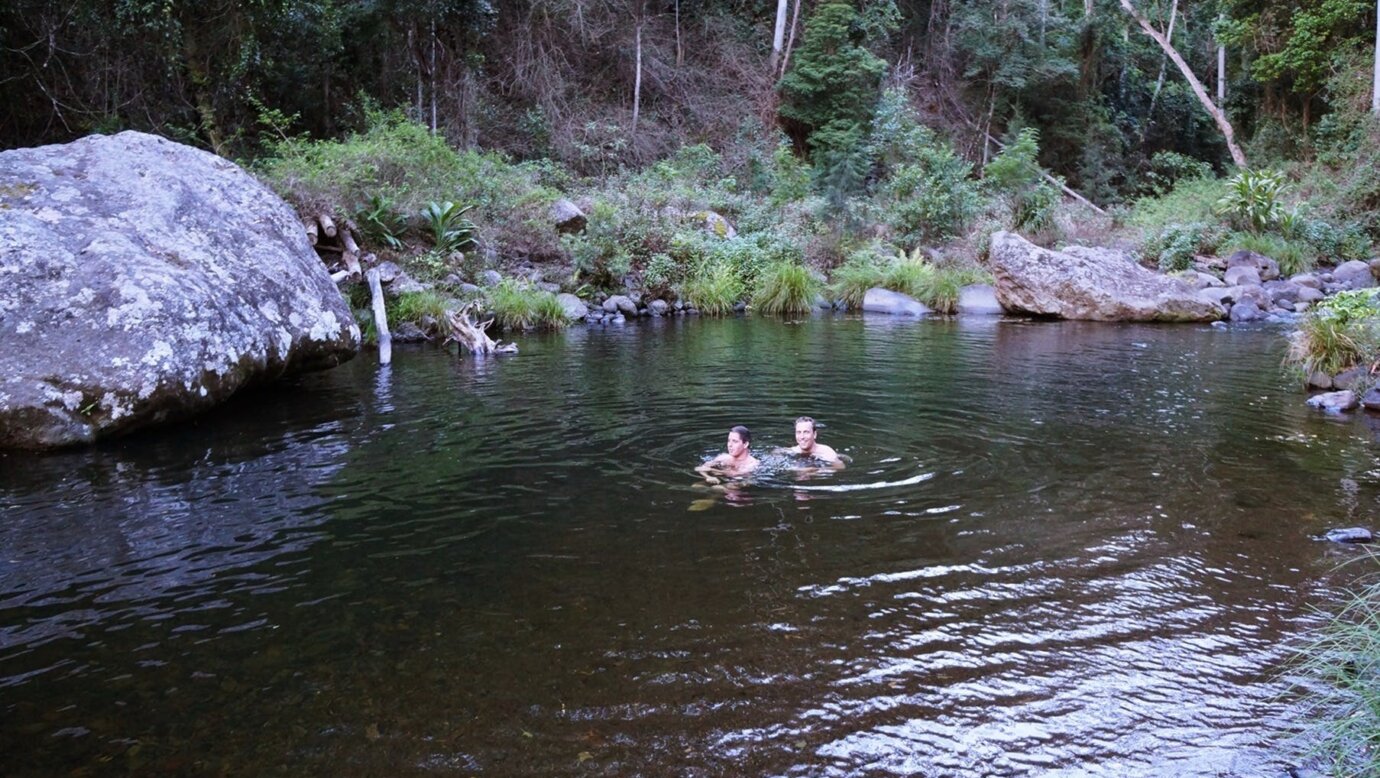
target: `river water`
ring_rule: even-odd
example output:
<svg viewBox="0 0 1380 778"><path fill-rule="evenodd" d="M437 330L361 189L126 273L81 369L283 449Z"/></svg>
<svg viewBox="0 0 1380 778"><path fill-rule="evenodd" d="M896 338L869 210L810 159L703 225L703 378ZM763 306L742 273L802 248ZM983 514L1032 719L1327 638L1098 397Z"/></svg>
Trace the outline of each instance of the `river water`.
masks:
<svg viewBox="0 0 1380 778"><path fill-rule="evenodd" d="M876 776L1063 775L1276 775L1295 762L1300 715L1284 660L1348 576L1335 568L1354 552L1312 539L1327 528L1370 523L1380 492L1380 466L1369 424L1314 415L1278 369L1285 341L1278 330L972 320L905 322L840 317L803 320L671 320L522 339L522 355L477 363L431 347L399 349L389 370L368 353L347 366L254 393L198 421L79 452L0 456L0 769L5 775L95 774ZM798 473L772 466L757 482L725 493L699 484L691 468L720 449L730 424L750 425L758 452L792 443L792 420L803 413L821 420L820 438L854 460L841 473Z"/></svg>

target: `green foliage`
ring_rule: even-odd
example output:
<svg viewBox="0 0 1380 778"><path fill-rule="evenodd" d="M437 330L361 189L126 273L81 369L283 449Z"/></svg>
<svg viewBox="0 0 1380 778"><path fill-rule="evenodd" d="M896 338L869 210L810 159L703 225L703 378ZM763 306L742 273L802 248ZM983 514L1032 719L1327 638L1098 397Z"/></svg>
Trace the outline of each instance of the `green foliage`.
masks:
<svg viewBox="0 0 1380 778"><path fill-rule="evenodd" d="M885 15L870 24L866 14L860 14L851 1L827 0L812 11L807 19L801 45L793 57L790 70L782 79L779 113L782 118L805 128L812 152L856 152L865 138L886 63L867 49L869 26L874 34L881 34L890 24Z"/></svg>
<svg viewBox="0 0 1380 778"><path fill-rule="evenodd" d="M468 205L461 207L450 201L429 203L420 213L427 227L434 246L437 250L443 252L464 251L473 247L476 226L464 215L475 207Z"/></svg>
<svg viewBox="0 0 1380 778"><path fill-rule="evenodd" d="M433 290L401 294L386 307L390 328L404 322L411 322L425 331L432 330L439 322L444 322L449 302L444 296Z"/></svg>
<svg viewBox="0 0 1380 778"><path fill-rule="evenodd" d="M643 285L646 291L655 296L659 296L683 280L684 272L684 267L675 262L667 253L657 253L650 258L643 272Z"/></svg>
<svg viewBox="0 0 1380 778"><path fill-rule="evenodd" d="M1171 151L1160 151L1151 156L1148 177L1153 194L1163 195L1173 190L1176 185L1183 181L1190 181L1210 178L1213 173L1211 165L1183 154Z"/></svg>
<svg viewBox="0 0 1380 778"><path fill-rule="evenodd" d="M1161 196L1144 198L1136 201L1127 219L1127 223L1153 233L1181 223L1197 223L1213 212L1214 205L1225 191L1222 182L1215 179L1182 180L1169 192Z"/></svg>
<svg viewBox="0 0 1380 778"><path fill-rule="evenodd" d="M401 251L404 247L402 239L406 231L406 218L393 205L392 199L384 193L374 193L355 210L355 220L367 239L381 244L395 251Z"/></svg>
<svg viewBox="0 0 1380 778"><path fill-rule="evenodd" d="M809 193L812 174L810 167L799 159L792 149L788 139L782 138L773 153L773 169L770 199L774 207L805 198Z"/></svg>
<svg viewBox="0 0 1380 778"><path fill-rule="evenodd" d="M753 306L759 312L771 315L787 315L809 313L812 309L822 285L807 268L795 262L787 260L779 260L768 265L758 277L753 297Z"/></svg>
<svg viewBox="0 0 1380 778"><path fill-rule="evenodd" d="M495 324L505 330L561 329L567 322L564 310L554 294L511 279L504 279L499 284L486 290L489 310L493 313Z"/></svg>
<svg viewBox="0 0 1380 778"><path fill-rule="evenodd" d="M877 247L869 246L850 254L846 261L833 271L830 289L831 296L843 300L848 309L856 310L862 307L866 291L871 288L884 286L886 276L886 261L879 256Z"/></svg>
<svg viewBox="0 0 1380 778"><path fill-rule="evenodd" d="M1380 740L1380 583L1372 576L1334 616L1299 649L1301 675L1310 682L1300 685L1310 709L1321 713L1310 734L1315 754L1321 757L1329 775L1355 777L1380 775L1380 751L1374 747Z"/></svg>
<svg viewBox="0 0 1380 778"><path fill-rule="evenodd" d="M1374 288L1341 292L1323 301L1305 315L1292 338L1288 361L1300 367L1306 375L1319 370L1332 376L1353 366L1373 363L1380 355L1380 300L1376 299L1379 294Z"/></svg>
<svg viewBox="0 0 1380 778"><path fill-rule="evenodd" d="M1217 215L1227 217L1237 228L1260 232L1277 227L1284 215L1283 197L1289 188L1283 173L1272 170L1242 170L1226 182L1227 191L1217 202L1215 208Z"/></svg>
<svg viewBox="0 0 1380 778"><path fill-rule="evenodd" d="M1312 248L1303 241L1293 240L1274 234L1267 234L1235 232L1226 238L1218 250L1224 255L1243 250L1251 251L1268 257L1276 261L1283 276L1289 276L1312 269L1316 263L1316 257Z"/></svg>
<svg viewBox="0 0 1380 778"><path fill-rule="evenodd" d="M919 124L913 109L900 90L888 89L880 100L873 131L872 147L877 160L887 166L889 172L879 191L885 222L905 241L940 240L961 234L976 215L980 202L977 184L971 179L972 165L957 155L948 144L940 142L929 129Z"/></svg>
<svg viewBox="0 0 1380 778"><path fill-rule="evenodd" d="M735 268L728 264L720 262L706 265L695 271L686 281L682 289L682 297L703 314L714 316L728 315L733 312L735 304L742 300L747 288Z"/></svg>
<svg viewBox="0 0 1380 778"><path fill-rule="evenodd" d="M1028 127L1021 130L1014 141L1007 145L984 169L984 181L988 187L1001 193L1014 194L1040 182L1040 167L1037 160L1038 152L1039 135L1037 130Z"/></svg>
<svg viewBox="0 0 1380 778"><path fill-rule="evenodd" d="M1039 135L1033 128L1023 128L1009 145L984 168L984 183L1009 204L1012 229L1033 232L1043 232L1053 227L1055 210L1061 199L1060 189L1042 180L1042 171L1037 160Z"/></svg>
<svg viewBox="0 0 1380 778"><path fill-rule="evenodd" d="M1158 230L1149 232L1142 246L1142 257L1154 262L1162 272L1179 272L1189 269L1195 255L1215 253L1224 238L1226 232L1219 227L1201 222L1168 224Z"/></svg>
<svg viewBox="0 0 1380 778"><path fill-rule="evenodd" d="M923 255L917 250L908 255L902 251L885 267L881 286L885 288L910 296L921 301L933 283L936 270L933 265L924 260Z"/></svg>
<svg viewBox="0 0 1380 778"><path fill-rule="evenodd" d="M1357 28L1373 6L1366 0L1320 0L1316 2L1297 4L1288 22L1292 29L1286 28L1283 45L1277 49L1261 55L1252 63L1252 73L1258 81L1285 81L1297 93L1310 95L1321 87L1329 74L1337 53L1365 38L1364 34L1357 35Z"/></svg>

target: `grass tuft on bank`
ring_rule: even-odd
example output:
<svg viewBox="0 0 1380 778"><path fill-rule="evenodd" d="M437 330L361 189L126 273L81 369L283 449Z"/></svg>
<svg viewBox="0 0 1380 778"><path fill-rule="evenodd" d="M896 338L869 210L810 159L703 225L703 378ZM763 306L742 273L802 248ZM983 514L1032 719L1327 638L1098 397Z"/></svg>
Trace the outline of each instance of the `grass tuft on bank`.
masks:
<svg viewBox="0 0 1380 778"><path fill-rule="evenodd" d="M1324 761L1330 775L1354 777L1380 775L1380 580L1371 579L1313 637L1301 651L1301 671L1310 682L1303 687L1313 720L1314 755Z"/></svg>
<svg viewBox="0 0 1380 778"><path fill-rule="evenodd" d="M489 310L493 313L496 326L506 331L531 330L554 330L563 328L569 323L564 310L555 294L512 279L506 279L486 291Z"/></svg>

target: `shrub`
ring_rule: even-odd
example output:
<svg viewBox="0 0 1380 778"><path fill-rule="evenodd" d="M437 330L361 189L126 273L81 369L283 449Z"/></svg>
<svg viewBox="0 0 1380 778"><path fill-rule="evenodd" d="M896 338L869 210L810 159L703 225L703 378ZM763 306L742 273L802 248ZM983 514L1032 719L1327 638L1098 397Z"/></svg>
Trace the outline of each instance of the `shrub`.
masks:
<svg viewBox="0 0 1380 778"><path fill-rule="evenodd" d="M475 224L464 215L475 207L468 205L461 207L450 201L429 203L421 212L434 246L438 251L445 252L464 251L474 247Z"/></svg>
<svg viewBox="0 0 1380 778"><path fill-rule="evenodd" d="M1172 190L1179 182L1211 178L1213 173L1211 165L1195 158L1172 151L1159 151L1150 158L1150 169L1148 175L1152 191L1157 195L1163 195Z"/></svg>
<svg viewBox="0 0 1380 778"><path fill-rule="evenodd" d="M885 276L884 264L879 260L873 248L868 248L852 253L843 264L834 270L830 290L833 297L843 300L848 309L853 310L861 308L867 289L883 286Z"/></svg>
<svg viewBox="0 0 1380 778"><path fill-rule="evenodd" d="M917 148L918 162L900 164L880 189L885 203L885 221L900 235L910 240L940 240L961 233L975 217L979 204L978 189L970 178L971 164L957 156L946 146Z"/></svg>
<svg viewBox="0 0 1380 778"><path fill-rule="evenodd" d="M449 300L432 289L418 292L402 294L386 307L390 328L404 322L412 322L425 331L430 331L428 319L437 324L444 322Z"/></svg>
<svg viewBox="0 0 1380 778"><path fill-rule="evenodd" d="M1298 366L1308 375L1317 370L1332 376L1353 366L1372 363L1380 349L1380 292L1371 289L1341 292L1320 303L1301 320L1299 329L1293 335L1287 360Z"/></svg>
<svg viewBox="0 0 1380 778"><path fill-rule="evenodd" d="M1195 255L1214 253L1224 237L1224 231L1215 226L1200 222L1183 224L1169 224L1149 234L1142 246L1141 253L1146 260L1154 262L1162 272L1181 272L1189 268Z"/></svg>
<svg viewBox="0 0 1380 778"><path fill-rule="evenodd" d="M505 279L497 285L487 290L488 306L493 313L495 322L500 328L506 330L559 329L567 323L564 310L554 294L509 279Z"/></svg>
<svg viewBox="0 0 1380 778"><path fill-rule="evenodd" d="M1283 173L1271 170L1242 170L1226 182L1227 191L1216 203L1214 212L1231 220L1236 227L1256 232L1260 232L1276 227L1284 215L1283 196L1289 189Z"/></svg>
<svg viewBox="0 0 1380 778"><path fill-rule="evenodd" d="M355 218L366 239L383 245L395 251L401 251L404 247L402 239L406 231L406 219L394 206L391 198L383 193L373 193L355 210Z"/></svg>
<svg viewBox="0 0 1380 778"><path fill-rule="evenodd" d="M753 298L753 306L759 312L771 315L784 315L808 313L812 310L821 285L808 268L788 260L778 260L765 268L759 277Z"/></svg>
<svg viewBox="0 0 1380 778"><path fill-rule="evenodd" d="M934 266L925 261L917 250L908 256L903 251L885 268L882 284L885 288L905 294L918 300L922 299L926 292L932 285L935 272Z"/></svg>
<svg viewBox="0 0 1380 778"><path fill-rule="evenodd" d="M1140 227L1150 232L1159 231L1170 225L1201 222L1205 214L1212 213L1216 202L1220 199L1224 191L1223 183L1215 179L1192 179L1178 182L1171 191L1160 197L1142 198L1135 203L1126 221L1130 225Z"/></svg>
<svg viewBox="0 0 1380 778"><path fill-rule="evenodd" d="M682 295L688 303L707 315L726 315L733 312L734 305L743 298L746 287L734 268L726 264L712 264L699 269L689 277L682 288Z"/></svg>

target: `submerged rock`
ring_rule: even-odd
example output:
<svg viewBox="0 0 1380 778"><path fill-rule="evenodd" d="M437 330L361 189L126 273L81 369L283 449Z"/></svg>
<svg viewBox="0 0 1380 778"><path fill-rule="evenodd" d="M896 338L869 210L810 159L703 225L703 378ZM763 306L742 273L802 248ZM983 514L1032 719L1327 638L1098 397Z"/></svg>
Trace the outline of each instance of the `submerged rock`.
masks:
<svg viewBox="0 0 1380 778"><path fill-rule="evenodd" d="M1351 528L1342 528L1329 530L1324 534L1324 539L1332 542L1343 543L1369 543L1373 541L1373 535L1371 531L1367 529L1359 527L1353 527Z"/></svg>
<svg viewBox="0 0 1380 778"><path fill-rule="evenodd" d="M91 136L69 144L0 152L0 351L0 446L37 448L84 443L206 410L247 386L298 371L333 366L354 356L361 336L346 304L308 242L300 221L287 204L234 164L206 152L143 133L125 132L112 136Z"/></svg>
<svg viewBox="0 0 1380 778"><path fill-rule="evenodd" d="M865 292L862 308L864 312L906 316L925 316L932 313L931 309L908 295L886 289L873 287Z"/></svg>
<svg viewBox="0 0 1380 778"><path fill-rule="evenodd" d="M991 266L996 276L996 296L1005 310L1070 319L1116 321L1215 321L1226 315L1222 305L1203 296L1184 281L1155 273L1115 252L1087 250L1057 252L1041 248L1012 233L999 232L993 235L991 245Z"/></svg>
<svg viewBox="0 0 1380 778"><path fill-rule="evenodd" d="M957 312L962 315L1001 315L1006 312L996 297L995 289L992 285L976 284L962 287L957 305Z"/></svg>
<svg viewBox="0 0 1380 778"><path fill-rule="evenodd" d="M1311 407L1331 413L1339 413L1351 410L1357 407L1358 401L1355 392L1348 390L1319 394L1309 398L1306 403Z"/></svg>

